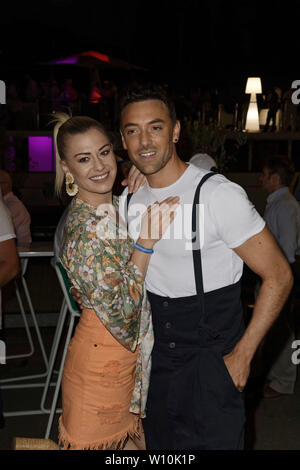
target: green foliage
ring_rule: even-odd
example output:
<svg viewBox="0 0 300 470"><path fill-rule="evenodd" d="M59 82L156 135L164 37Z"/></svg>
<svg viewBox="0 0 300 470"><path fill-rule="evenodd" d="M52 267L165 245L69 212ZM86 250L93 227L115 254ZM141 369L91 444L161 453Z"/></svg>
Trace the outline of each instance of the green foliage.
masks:
<svg viewBox="0 0 300 470"><path fill-rule="evenodd" d="M191 120L185 119L185 125L187 134L190 141L192 155L199 153L206 153L215 159L219 169L221 172L227 170L229 163L235 160L237 151L241 145L245 145L247 138L246 134L245 134L240 131L232 130L226 130L218 127L216 123L212 122L208 124L204 124L199 120ZM233 145L227 145L230 140Z"/></svg>

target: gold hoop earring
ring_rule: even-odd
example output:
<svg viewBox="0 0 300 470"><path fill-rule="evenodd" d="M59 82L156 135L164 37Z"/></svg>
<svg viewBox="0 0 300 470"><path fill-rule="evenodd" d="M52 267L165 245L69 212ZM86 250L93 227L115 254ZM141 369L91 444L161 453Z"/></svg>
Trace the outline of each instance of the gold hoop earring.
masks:
<svg viewBox="0 0 300 470"><path fill-rule="evenodd" d="M74 178L72 174L71 173L67 173L66 176L66 191L69 196L75 196L78 192L78 186L75 182L74 184Z"/></svg>

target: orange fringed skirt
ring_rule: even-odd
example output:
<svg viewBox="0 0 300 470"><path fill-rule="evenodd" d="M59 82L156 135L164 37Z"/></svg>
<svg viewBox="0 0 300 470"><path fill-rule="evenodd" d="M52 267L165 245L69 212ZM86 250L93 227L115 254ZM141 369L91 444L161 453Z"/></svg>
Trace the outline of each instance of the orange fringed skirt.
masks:
<svg viewBox="0 0 300 470"><path fill-rule="evenodd" d="M66 449L122 449L128 437L139 437L140 431L140 420L139 416L129 412L131 397L134 388L137 354L137 350L133 353L124 348L105 328L93 309L84 309L74 335L68 348L62 381L62 414L59 420L59 443Z"/></svg>

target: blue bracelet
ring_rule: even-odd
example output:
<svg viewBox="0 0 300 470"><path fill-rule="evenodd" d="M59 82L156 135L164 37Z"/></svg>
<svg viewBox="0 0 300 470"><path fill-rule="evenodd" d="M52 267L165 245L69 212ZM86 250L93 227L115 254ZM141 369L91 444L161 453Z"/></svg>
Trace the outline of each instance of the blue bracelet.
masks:
<svg viewBox="0 0 300 470"><path fill-rule="evenodd" d="M149 249L142 246L137 243L135 243L134 248L135 248L140 251L144 253L151 254L155 253L154 252L153 249Z"/></svg>

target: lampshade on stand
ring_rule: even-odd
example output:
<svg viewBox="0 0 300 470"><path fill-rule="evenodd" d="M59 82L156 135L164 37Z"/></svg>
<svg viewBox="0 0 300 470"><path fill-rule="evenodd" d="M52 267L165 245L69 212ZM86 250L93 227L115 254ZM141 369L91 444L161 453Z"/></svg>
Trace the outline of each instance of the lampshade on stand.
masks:
<svg viewBox="0 0 300 470"><path fill-rule="evenodd" d="M256 96L257 93L262 93L261 80L259 77L248 77L245 93L250 95L250 100L247 115L246 121L245 130L249 132L257 132L260 130L259 123L259 117Z"/></svg>

